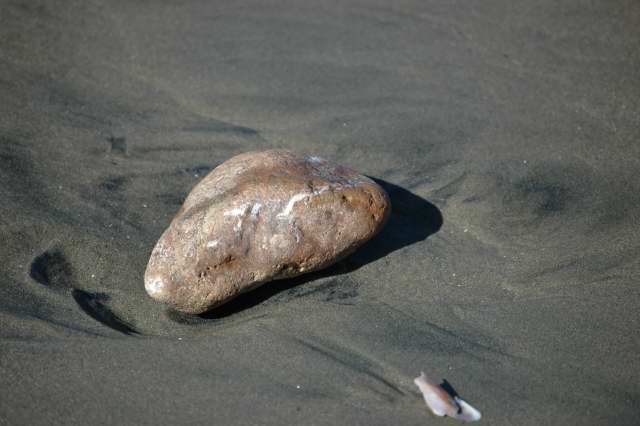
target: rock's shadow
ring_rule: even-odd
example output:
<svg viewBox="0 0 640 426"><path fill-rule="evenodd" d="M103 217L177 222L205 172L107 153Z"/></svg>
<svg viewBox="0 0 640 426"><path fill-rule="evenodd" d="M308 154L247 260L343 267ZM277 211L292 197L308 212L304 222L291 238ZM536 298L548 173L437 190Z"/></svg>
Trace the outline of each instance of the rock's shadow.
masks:
<svg viewBox="0 0 640 426"><path fill-rule="evenodd" d="M401 187L379 179L372 178L388 193L391 200L392 212L388 223L378 235L351 255L334 265L321 271L304 275L291 279L274 281L242 295L220 307L199 316L203 319L218 319L232 315L261 303L275 295L296 286L322 278L341 275L356 270L362 266L381 258L392 252L425 239L436 232L441 228L443 221L442 215L438 208L424 199Z"/></svg>
<svg viewBox="0 0 640 426"><path fill-rule="evenodd" d="M355 270L364 265L383 257L392 252L425 239L431 235L439 231L443 223L443 218L441 212L435 205L403 188L379 179L371 178L387 192L391 200L392 212L388 223L378 235L350 256L341 261L349 265L348 272Z"/></svg>

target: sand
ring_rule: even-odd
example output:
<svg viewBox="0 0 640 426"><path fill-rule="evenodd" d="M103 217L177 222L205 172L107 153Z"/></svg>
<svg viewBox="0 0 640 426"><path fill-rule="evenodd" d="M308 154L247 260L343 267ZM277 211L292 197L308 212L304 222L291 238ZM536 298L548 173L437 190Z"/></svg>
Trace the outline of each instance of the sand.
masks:
<svg viewBox="0 0 640 426"><path fill-rule="evenodd" d="M490 2L359 1L256 2L2 2L0 14L0 424L211 424L400 425L455 424L430 414L412 380L421 372L445 379L493 425L636 424L640 411L639 301L640 163L640 5L634 1ZM200 318L177 314L147 297L142 278L151 249L195 183L222 161L245 150L288 148L348 165L378 180L389 190L395 211L385 231L355 254L324 272L268 285Z"/></svg>

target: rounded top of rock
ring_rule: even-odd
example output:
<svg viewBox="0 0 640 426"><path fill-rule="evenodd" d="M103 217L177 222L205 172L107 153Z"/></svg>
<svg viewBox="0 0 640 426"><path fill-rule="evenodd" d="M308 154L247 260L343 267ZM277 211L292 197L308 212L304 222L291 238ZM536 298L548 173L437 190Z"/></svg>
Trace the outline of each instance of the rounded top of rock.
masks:
<svg viewBox="0 0 640 426"><path fill-rule="evenodd" d="M290 150L274 149L262 151L249 151L230 158L218 166L196 185L187 197L180 211L185 211L206 200L217 197L242 183L264 180L260 183L268 184L270 180L287 177L293 180L304 180L312 190L314 182L324 186L328 185L335 188L353 186L363 182L375 185L384 192L374 181L350 168L332 163L318 156L302 155Z"/></svg>

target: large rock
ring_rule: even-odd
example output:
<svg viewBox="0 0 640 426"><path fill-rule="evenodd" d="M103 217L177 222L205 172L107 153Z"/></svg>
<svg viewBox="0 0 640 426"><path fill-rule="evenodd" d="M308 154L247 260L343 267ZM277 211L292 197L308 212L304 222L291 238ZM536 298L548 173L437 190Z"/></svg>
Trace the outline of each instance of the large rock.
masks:
<svg viewBox="0 0 640 426"><path fill-rule="evenodd" d="M351 169L330 163L318 157L304 156L285 150L271 150L262 152L251 152L236 156L221 164L196 185L152 252L145 275L145 289L151 297L186 313L202 313L268 281L290 277L327 267L349 254L380 231L390 214L390 201L383 189L370 179Z"/></svg>

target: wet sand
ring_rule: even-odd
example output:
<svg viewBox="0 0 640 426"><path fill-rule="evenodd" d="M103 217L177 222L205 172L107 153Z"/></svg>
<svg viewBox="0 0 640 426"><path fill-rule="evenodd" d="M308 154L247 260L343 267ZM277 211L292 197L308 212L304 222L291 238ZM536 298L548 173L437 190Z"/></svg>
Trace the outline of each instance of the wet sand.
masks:
<svg viewBox="0 0 640 426"><path fill-rule="evenodd" d="M0 424L318 424L407 425L454 424L430 414L412 380L422 371L445 379L493 425L588 424L636 424L640 409L639 304L640 160L640 5L634 2L513 2L505 0L481 2L189 2L5 2L0 8L0 309ZM173 312L146 296L142 278L151 249L195 183L224 160L243 151L286 147L348 165L378 180L390 193L394 212L384 232L349 258L323 272L265 286L209 313L194 317Z"/></svg>

